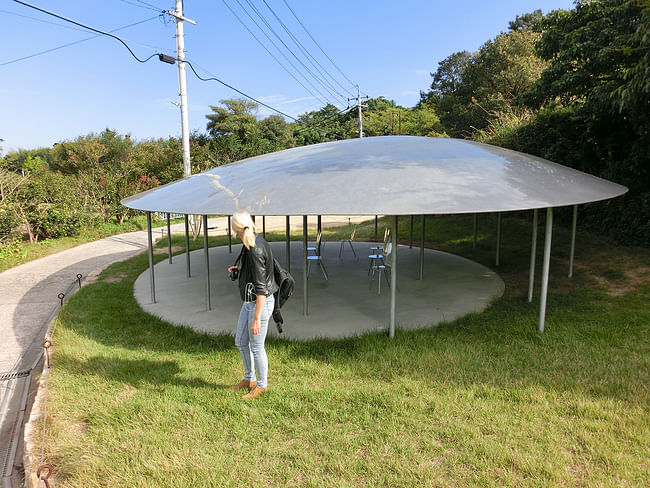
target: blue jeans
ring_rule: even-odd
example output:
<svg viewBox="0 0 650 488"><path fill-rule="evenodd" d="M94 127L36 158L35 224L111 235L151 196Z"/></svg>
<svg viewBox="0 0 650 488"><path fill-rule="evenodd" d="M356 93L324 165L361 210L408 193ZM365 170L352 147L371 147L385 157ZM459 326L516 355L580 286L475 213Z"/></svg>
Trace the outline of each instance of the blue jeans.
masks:
<svg viewBox="0 0 650 488"><path fill-rule="evenodd" d="M260 330L258 334L253 335L251 332L251 326L254 320L255 310L255 302L244 302L240 312L235 340L235 343L240 352L244 366L245 378L248 381L255 381L257 376L257 386L261 388L267 388L268 361L264 345L270 319L274 308L274 299L273 295L268 295L262 309Z"/></svg>

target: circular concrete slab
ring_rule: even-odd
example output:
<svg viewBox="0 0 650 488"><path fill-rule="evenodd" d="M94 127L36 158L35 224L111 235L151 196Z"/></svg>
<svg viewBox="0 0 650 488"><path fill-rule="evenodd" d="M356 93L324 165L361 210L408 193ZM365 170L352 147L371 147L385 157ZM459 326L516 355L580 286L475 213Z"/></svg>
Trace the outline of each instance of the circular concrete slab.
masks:
<svg viewBox="0 0 650 488"><path fill-rule="evenodd" d="M369 331L388 330L390 290L384 278L378 295L378 280L368 278L370 247L377 244L369 242L354 242L357 260L347 243L339 259L340 243L332 240L323 246L323 262L329 276L327 281L317 266L312 266L309 282L309 316L303 316L303 293L302 242L291 242L291 272L297 282L294 294L281 310L285 320L283 339L311 340L319 337L338 338L362 334ZM425 249L424 280L418 281L420 248L399 245L398 255L397 326L404 329L428 327L485 309L493 299L503 294L505 284L495 272L475 262L446 253ZM209 249L212 310L207 311L204 250L197 250L190 254L192 278L186 278L186 254L175 256L171 265L167 259L155 265L156 303L151 304L149 269L137 278L134 288L135 297L144 310L174 324L185 325L202 332L234 334L241 304L237 285L228 278L226 268L234 262L241 248L237 244L229 255L227 246ZM275 242L271 244L275 258L286 268L286 242ZM273 322L269 327L269 336L279 336Z"/></svg>

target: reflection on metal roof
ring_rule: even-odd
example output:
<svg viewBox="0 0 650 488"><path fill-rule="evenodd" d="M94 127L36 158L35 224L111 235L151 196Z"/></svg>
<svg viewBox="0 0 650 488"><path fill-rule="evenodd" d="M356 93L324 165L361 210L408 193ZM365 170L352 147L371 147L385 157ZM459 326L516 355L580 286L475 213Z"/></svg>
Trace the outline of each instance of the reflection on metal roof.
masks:
<svg viewBox="0 0 650 488"><path fill-rule="evenodd" d="M228 215L240 209L255 215L391 215L444 214L506 211L563 206L609 199L626 193L626 187L534 156L489 145L464 140L407 136L385 136L337 141L295 148L255 157L219 167L124 199L121 203L133 209L187 214Z"/></svg>

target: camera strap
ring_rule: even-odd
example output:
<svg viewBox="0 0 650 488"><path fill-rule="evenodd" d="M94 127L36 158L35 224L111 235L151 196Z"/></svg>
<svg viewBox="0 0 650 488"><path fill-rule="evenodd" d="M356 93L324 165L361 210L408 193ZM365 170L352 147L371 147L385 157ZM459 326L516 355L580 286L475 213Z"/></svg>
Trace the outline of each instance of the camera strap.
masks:
<svg viewBox="0 0 650 488"><path fill-rule="evenodd" d="M245 247L242 243L242 248L239 255L236 260L233 266L238 266L241 261L245 250Z"/></svg>

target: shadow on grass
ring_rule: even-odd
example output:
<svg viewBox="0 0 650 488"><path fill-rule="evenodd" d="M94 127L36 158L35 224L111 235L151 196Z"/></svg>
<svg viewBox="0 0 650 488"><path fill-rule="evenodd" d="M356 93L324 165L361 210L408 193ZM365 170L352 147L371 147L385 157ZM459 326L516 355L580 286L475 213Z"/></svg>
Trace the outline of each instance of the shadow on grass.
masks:
<svg viewBox="0 0 650 488"><path fill-rule="evenodd" d="M57 355L57 367L64 369L72 374L83 376L95 375L110 380L125 383L137 388L147 385L172 385L184 387L215 389L225 389L227 385L214 384L199 378L185 378L178 376L184 373L175 360L133 360L96 356L82 361L67 354Z"/></svg>

